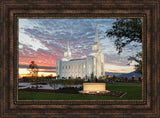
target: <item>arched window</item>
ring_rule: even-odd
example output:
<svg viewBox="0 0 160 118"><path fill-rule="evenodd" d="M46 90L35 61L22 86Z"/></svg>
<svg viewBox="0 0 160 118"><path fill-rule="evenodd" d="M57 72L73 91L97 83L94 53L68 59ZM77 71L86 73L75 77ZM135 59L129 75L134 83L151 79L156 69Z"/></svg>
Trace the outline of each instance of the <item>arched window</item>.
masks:
<svg viewBox="0 0 160 118"><path fill-rule="evenodd" d="M88 68L90 68L90 64L88 64Z"/></svg>
<svg viewBox="0 0 160 118"><path fill-rule="evenodd" d="M80 70L81 69L81 65L79 65Z"/></svg>
<svg viewBox="0 0 160 118"><path fill-rule="evenodd" d="M101 63L101 70L103 70L103 63Z"/></svg>

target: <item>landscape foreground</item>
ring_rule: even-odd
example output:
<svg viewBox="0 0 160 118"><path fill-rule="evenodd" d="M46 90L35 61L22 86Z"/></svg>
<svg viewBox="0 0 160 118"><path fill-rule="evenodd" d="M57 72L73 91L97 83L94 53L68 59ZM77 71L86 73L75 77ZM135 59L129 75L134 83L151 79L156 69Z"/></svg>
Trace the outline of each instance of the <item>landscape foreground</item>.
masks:
<svg viewBox="0 0 160 118"><path fill-rule="evenodd" d="M106 89L110 91L115 91L124 92L125 94L120 97L102 96L94 95L76 94L63 93L43 92L21 91L18 92L18 99L21 100L141 100L142 98L142 83L122 83L116 82L114 83L106 83Z"/></svg>

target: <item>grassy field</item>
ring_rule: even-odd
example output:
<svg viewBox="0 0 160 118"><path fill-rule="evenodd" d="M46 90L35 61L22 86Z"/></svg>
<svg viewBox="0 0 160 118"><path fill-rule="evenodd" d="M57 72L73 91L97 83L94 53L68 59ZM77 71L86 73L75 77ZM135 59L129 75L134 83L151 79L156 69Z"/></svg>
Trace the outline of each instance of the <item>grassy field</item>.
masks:
<svg viewBox="0 0 160 118"><path fill-rule="evenodd" d="M115 91L119 91L126 92L128 93L121 97L117 97L101 96L90 95L74 94L69 94L55 93L51 93L35 92L24 92L20 91L19 94L19 100L138 100L142 99L142 84L140 83L107 83L106 86L107 90Z"/></svg>

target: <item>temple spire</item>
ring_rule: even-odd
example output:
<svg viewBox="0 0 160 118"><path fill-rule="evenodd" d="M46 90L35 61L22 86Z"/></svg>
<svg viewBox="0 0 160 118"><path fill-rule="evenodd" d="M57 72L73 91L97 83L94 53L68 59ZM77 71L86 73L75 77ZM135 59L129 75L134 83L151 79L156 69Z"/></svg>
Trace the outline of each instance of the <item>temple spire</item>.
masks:
<svg viewBox="0 0 160 118"><path fill-rule="evenodd" d="M71 57L71 52L69 44L69 40L68 38L67 47L67 56L70 57Z"/></svg>
<svg viewBox="0 0 160 118"><path fill-rule="evenodd" d="M70 49L69 44L69 40L68 39L67 46L67 50L69 53Z"/></svg>
<svg viewBox="0 0 160 118"><path fill-rule="evenodd" d="M96 24L96 31L95 38L95 42L99 43L98 42L98 32L97 27L98 29L98 24Z"/></svg>
<svg viewBox="0 0 160 118"><path fill-rule="evenodd" d="M71 51L69 45L69 39L67 42L66 51L64 53L64 57L62 59L63 61L67 61L71 59L72 58L71 55Z"/></svg>

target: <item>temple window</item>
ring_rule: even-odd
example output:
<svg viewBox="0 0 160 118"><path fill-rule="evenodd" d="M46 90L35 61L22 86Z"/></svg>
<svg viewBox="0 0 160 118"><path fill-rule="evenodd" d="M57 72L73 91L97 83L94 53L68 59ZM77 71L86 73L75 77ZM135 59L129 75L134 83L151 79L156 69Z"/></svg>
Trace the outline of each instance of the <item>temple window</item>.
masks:
<svg viewBox="0 0 160 118"><path fill-rule="evenodd" d="M90 64L88 64L88 68L90 68Z"/></svg>
<svg viewBox="0 0 160 118"><path fill-rule="evenodd" d="M101 68L103 71L103 63L101 63Z"/></svg>

